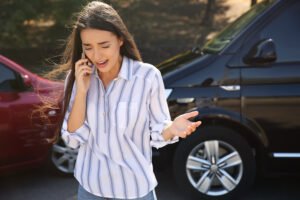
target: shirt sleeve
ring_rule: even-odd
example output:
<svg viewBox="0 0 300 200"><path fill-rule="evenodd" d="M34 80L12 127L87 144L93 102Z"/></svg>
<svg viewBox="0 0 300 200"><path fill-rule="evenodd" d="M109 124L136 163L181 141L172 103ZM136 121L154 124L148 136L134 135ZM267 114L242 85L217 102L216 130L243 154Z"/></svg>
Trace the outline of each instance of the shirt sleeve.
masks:
<svg viewBox="0 0 300 200"><path fill-rule="evenodd" d="M157 149L162 147L168 144L171 144L176 142L180 139L176 136L171 139L167 141L163 139L162 133L165 127L169 125L172 121L171 120L170 114L167 102L165 95L165 89L162 77L160 71L157 69L155 69L156 73L155 71L154 79L152 82L151 90L150 95L150 123L151 143L150 141L151 146L157 148Z"/></svg>
<svg viewBox="0 0 300 200"><path fill-rule="evenodd" d="M66 144L67 145L72 148L77 148L82 144L86 143L88 139L90 133L90 129L88 124L86 120L84 121L83 125L76 130L77 131L71 132L67 131L67 123L74 101L76 91L76 87L74 83L71 96L68 108L67 109L63 121L62 129L61 130L62 138ZM70 73L69 73L66 78L65 83L65 90L66 88L66 87Z"/></svg>

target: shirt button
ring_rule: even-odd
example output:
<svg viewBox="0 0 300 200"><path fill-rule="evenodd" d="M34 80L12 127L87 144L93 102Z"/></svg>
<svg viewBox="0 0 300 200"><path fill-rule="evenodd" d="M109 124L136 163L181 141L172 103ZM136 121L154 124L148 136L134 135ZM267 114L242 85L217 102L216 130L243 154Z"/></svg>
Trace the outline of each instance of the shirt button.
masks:
<svg viewBox="0 0 300 200"><path fill-rule="evenodd" d="M104 115L102 116L105 116L105 112L101 113Z"/></svg>

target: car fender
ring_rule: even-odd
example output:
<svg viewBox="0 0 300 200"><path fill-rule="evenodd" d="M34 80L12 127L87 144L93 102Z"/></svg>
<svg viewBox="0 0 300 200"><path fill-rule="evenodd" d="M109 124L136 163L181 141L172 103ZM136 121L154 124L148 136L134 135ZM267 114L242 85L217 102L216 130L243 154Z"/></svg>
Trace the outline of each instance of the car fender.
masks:
<svg viewBox="0 0 300 200"><path fill-rule="evenodd" d="M211 125L212 123L218 125L218 123L222 123L219 125L224 125L233 128L233 127L238 128L242 128L242 130L247 130L240 133L242 136L246 136L246 139L250 137L255 140L255 142L262 146L262 147L267 148L269 144L269 142L265 132L263 130L258 123L253 120L241 115L237 112L230 111L223 108L218 107L210 108L212 107L208 107L206 108L195 108L188 111L189 112L197 110L200 114L193 120L197 121L199 120L203 122L202 125L203 126L210 124Z"/></svg>

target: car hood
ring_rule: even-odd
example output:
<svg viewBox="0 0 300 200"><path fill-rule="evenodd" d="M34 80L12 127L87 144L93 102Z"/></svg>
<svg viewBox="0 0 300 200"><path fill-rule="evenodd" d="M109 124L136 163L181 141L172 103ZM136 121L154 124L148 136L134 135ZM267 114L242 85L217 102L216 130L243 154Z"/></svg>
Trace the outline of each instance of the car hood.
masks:
<svg viewBox="0 0 300 200"><path fill-rule="evenodd" d="M158 64L157 67L161 72L163 76L169 72L173 71L182 67L183 65L184 64L192 60L197 57L199 57L203 54L201 54L199 49L198 48L194 48L196 49L189 50L176 55Z"/></svg>
<svg viewBox="0 0 300 200"><path fill-rule="evenodd" d="M218 55L214 54L206 54L200 53L196 51L190 50L192 51L187 51L177 55L157 65L157 67L161 72L163 76L164 83L166 88L181 87L191 87L198 84L196 79L189 79L188 77L197 73L199 78L201 75L204 79L207 75L205 71L205 73L200 73L207 67L209 63L215 60Z"/></svg>

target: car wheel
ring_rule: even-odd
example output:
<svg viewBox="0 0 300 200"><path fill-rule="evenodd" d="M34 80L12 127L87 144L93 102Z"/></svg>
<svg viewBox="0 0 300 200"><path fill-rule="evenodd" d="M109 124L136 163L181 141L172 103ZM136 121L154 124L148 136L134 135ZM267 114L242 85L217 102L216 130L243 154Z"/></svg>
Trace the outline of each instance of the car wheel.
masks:
<svg viewBox="0 0 300 200"><path fill-rule="evenodd" d="M51 159L52 163L55 168L59 172L63 174L73 174L75 166L75 164L78 152L78 149L75 149L68 147L62 139L58 139L60 140L55 144L53 145L51 155Z"/></svg>
<svg viewBox="0 0 300 200"><path fill-rule="evenodd" d="M180 189L189 194L200 199L212 199L216 200L231 199L237 196L250 187L254 180L255 174L255 160L253 152L245 139L234 131L227 128L221 127L205 126L207 127L199 127L195 133L180 143L176 150L174 160L174 173L175 179Z"/></svg>

